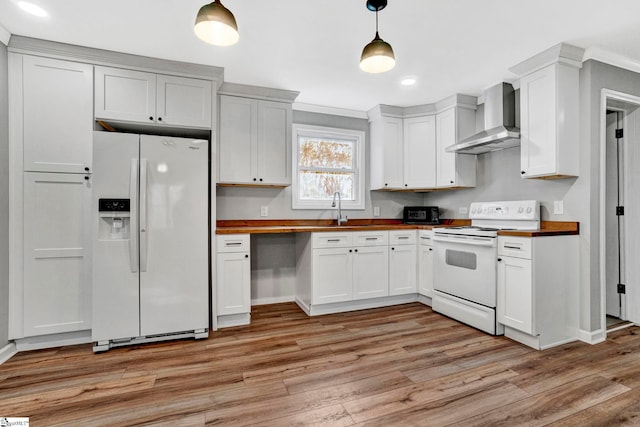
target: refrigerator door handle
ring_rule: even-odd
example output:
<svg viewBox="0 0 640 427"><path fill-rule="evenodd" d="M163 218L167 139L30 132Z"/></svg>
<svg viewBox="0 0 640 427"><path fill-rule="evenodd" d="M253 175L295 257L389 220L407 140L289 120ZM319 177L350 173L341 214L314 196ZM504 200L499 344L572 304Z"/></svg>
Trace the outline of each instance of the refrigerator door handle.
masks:
<svg viewBox="0 0 640 427"><path fill-rule="evenodd" d="M137 221L137 203L136 203L138 196L138 159L131 159L130 174L130 219L129 258L131 272L135 274L138 270L138 249L137 242L138 244Z"/></svg>
<svg viewBox="0 0 640 427"><path fill-rule="evenodd" d="M146 272L147 268L148 245L147 238L147 179L148 163L147 159L141 159L140 162L140 233L140 272Z"/></svg>

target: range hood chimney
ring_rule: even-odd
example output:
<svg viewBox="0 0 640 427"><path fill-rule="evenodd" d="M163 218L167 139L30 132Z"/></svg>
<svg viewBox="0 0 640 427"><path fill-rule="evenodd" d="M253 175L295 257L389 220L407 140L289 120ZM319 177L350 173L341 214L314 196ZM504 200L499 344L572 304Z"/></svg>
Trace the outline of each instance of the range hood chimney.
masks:
<svg viewBox="0 0 640 427"><path fill-rule="evenodd" d="M515 92L511 84L504 82L487 89L484 93L484 131L478 133L446 148L446 152L451 152L467 154L479 154L503 149L516 146L520 144L520 129L515 126Z"/></svg>

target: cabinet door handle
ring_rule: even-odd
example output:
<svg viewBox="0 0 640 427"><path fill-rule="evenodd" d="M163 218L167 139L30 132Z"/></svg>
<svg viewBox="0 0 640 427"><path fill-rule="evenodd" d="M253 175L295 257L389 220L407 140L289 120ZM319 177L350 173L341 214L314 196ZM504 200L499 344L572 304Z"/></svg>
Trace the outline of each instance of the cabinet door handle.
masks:
<svg viewBox="0 0 640 427"><path fill-rule="evenodd" d="M508 249L521 250L522 248L518 246L514 246L504 245L504 248Z"/></svg>
<svg viewBox="0 0 640 427"><path fill-rule="evenodd" d="M358 249L356 249L353 251L357 253L358 251Z"/></svg>
<svg viewBox="0 0 640 427"><path fill-rule="evenodd" d="M149 120L153 121L154 119L152 115L151 117L150 115Z"/></svg>
<svg viewBox="0 0 640 427"><path fill-rule="evenodd" d="M246 258L249 258L249 255L247 254L246 253L244 257Z"/></svg>
<svg viewBox="0 0 640 427"><path fill-rule="evenodd" d="M89 167L85 167L84 169L87 173L88 171L89 173L90 169Z"/></svg>
<svg viewBox="0 0 640 427"><path fill-rule="evenodd" d="M521 171L521 173L523 176L526 172L525 171Z"/></svg>
<svg viewBox="0 0 640 427"><path fill-rule="evenodd" d="M162 121L162 118L160 117L158 117L158 121Z"/></svg>
<svg viewBox="0 0 640 427"><path fill-rule="evenodd" d="M262 182L263 180L264 179L260 178L259 181Z"/></svg>
<svg viewBox="0 0 640 427"><path fill-rule="evenodd" d="M354 252L350 249L349 252L350 253Z"/></svg>
<svg viewBox="0 0 640 427"><path fill-rule="evenodd" d="M340 239L327 239L327 242L333 243L340 242Z"/></svg>
<svg viewBox="0 0 640 427"><path fill-rule="evenodd" d="M394 251L395 249L396 248L392 247L391 250Z"/></svg>
<svg viewBox="0 0 640 427"><path fill-rule="evenodd" d="M502 258L497 258L497 261L500 262L502 261Z"/></svg>
<svg viewBox="0 0 640 427"><path fill-rule="evenodd" d="M455 183L453 182L455 181L450 181L451 184Z"/></svg>
<svg viewBox="0 0 640 427"><path fill-rule="evenodd" d="M256 181L258 180L255 178L253 178L254 183Z"/></svg>
<svg viewBox="0 0 640 427"><path fill-rule="evenodd" d="M238 246L242 245L242 242L225 242L225 246Z"/></svg>
<svg viewBox="0 0 640 427"><path fill-rule="evenodd" d="M433 251L433 249L431 248L427 249L430 251Z"/></svg>
<svg viewBox="0 0 640 427"><path fill-rule="evenodd" d="M398 240L405 240L410 238L407 236L400 236L399 235Z"/></svg>
<svg viewBox="0 0 640 427"><path fill-rule="evenodd" d="M89 181L90 177L87 175L83 177L85 178L84 179L87 181Z"/></svg>
<svg viewBox="0 0 640 427"><path fill-rule="evenodd" d="M376 237L366 237L365 240L369 241L378 240L378 238Z"/></svg>

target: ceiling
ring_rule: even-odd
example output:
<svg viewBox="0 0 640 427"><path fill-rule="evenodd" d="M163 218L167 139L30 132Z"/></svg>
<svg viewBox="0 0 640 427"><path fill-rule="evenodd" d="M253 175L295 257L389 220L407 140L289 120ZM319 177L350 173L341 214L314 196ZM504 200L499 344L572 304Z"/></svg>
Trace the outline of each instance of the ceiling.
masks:
<svg viewBox="0 0 640 427"><path fill-rule="evenodd" d="M515 77L508 68L560 42L602 49L640 61L640 0L536 0L390 0L388 7L379 13L380 36L392 45L397 59L396 68L384 74L372 75L360 71L358 64L362 48L374 37L376 15L365 8L365 0L222 0L236 17L240 34L240 43L230 47L210 46L198 40L192 31L196 14L206 0L31 0L49 12L49 18L35 18L15 6L16 0L0 0L0 26L14 34L160 58L225 67L225 81L300 91L296 102L365 112L377 104L408 106L434 102L456 93L480 95L485 88L503 80L510 81ZM415 76L418 83L410 88L398 84L404 76Z"/></svg>

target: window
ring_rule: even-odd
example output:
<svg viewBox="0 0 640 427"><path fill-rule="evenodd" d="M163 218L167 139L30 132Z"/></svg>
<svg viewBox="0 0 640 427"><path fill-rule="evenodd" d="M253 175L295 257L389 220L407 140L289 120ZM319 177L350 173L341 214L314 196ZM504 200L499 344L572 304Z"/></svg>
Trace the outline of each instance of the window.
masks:
<svg viewBox="0 0 640 427"><path fill-rule="evenodd" d="M329 209L335 192L340 192L343 209L365 209L364 190L364 132L351 130L305 125L293 125L293 170L292 205L293 209Z"/></svg>

